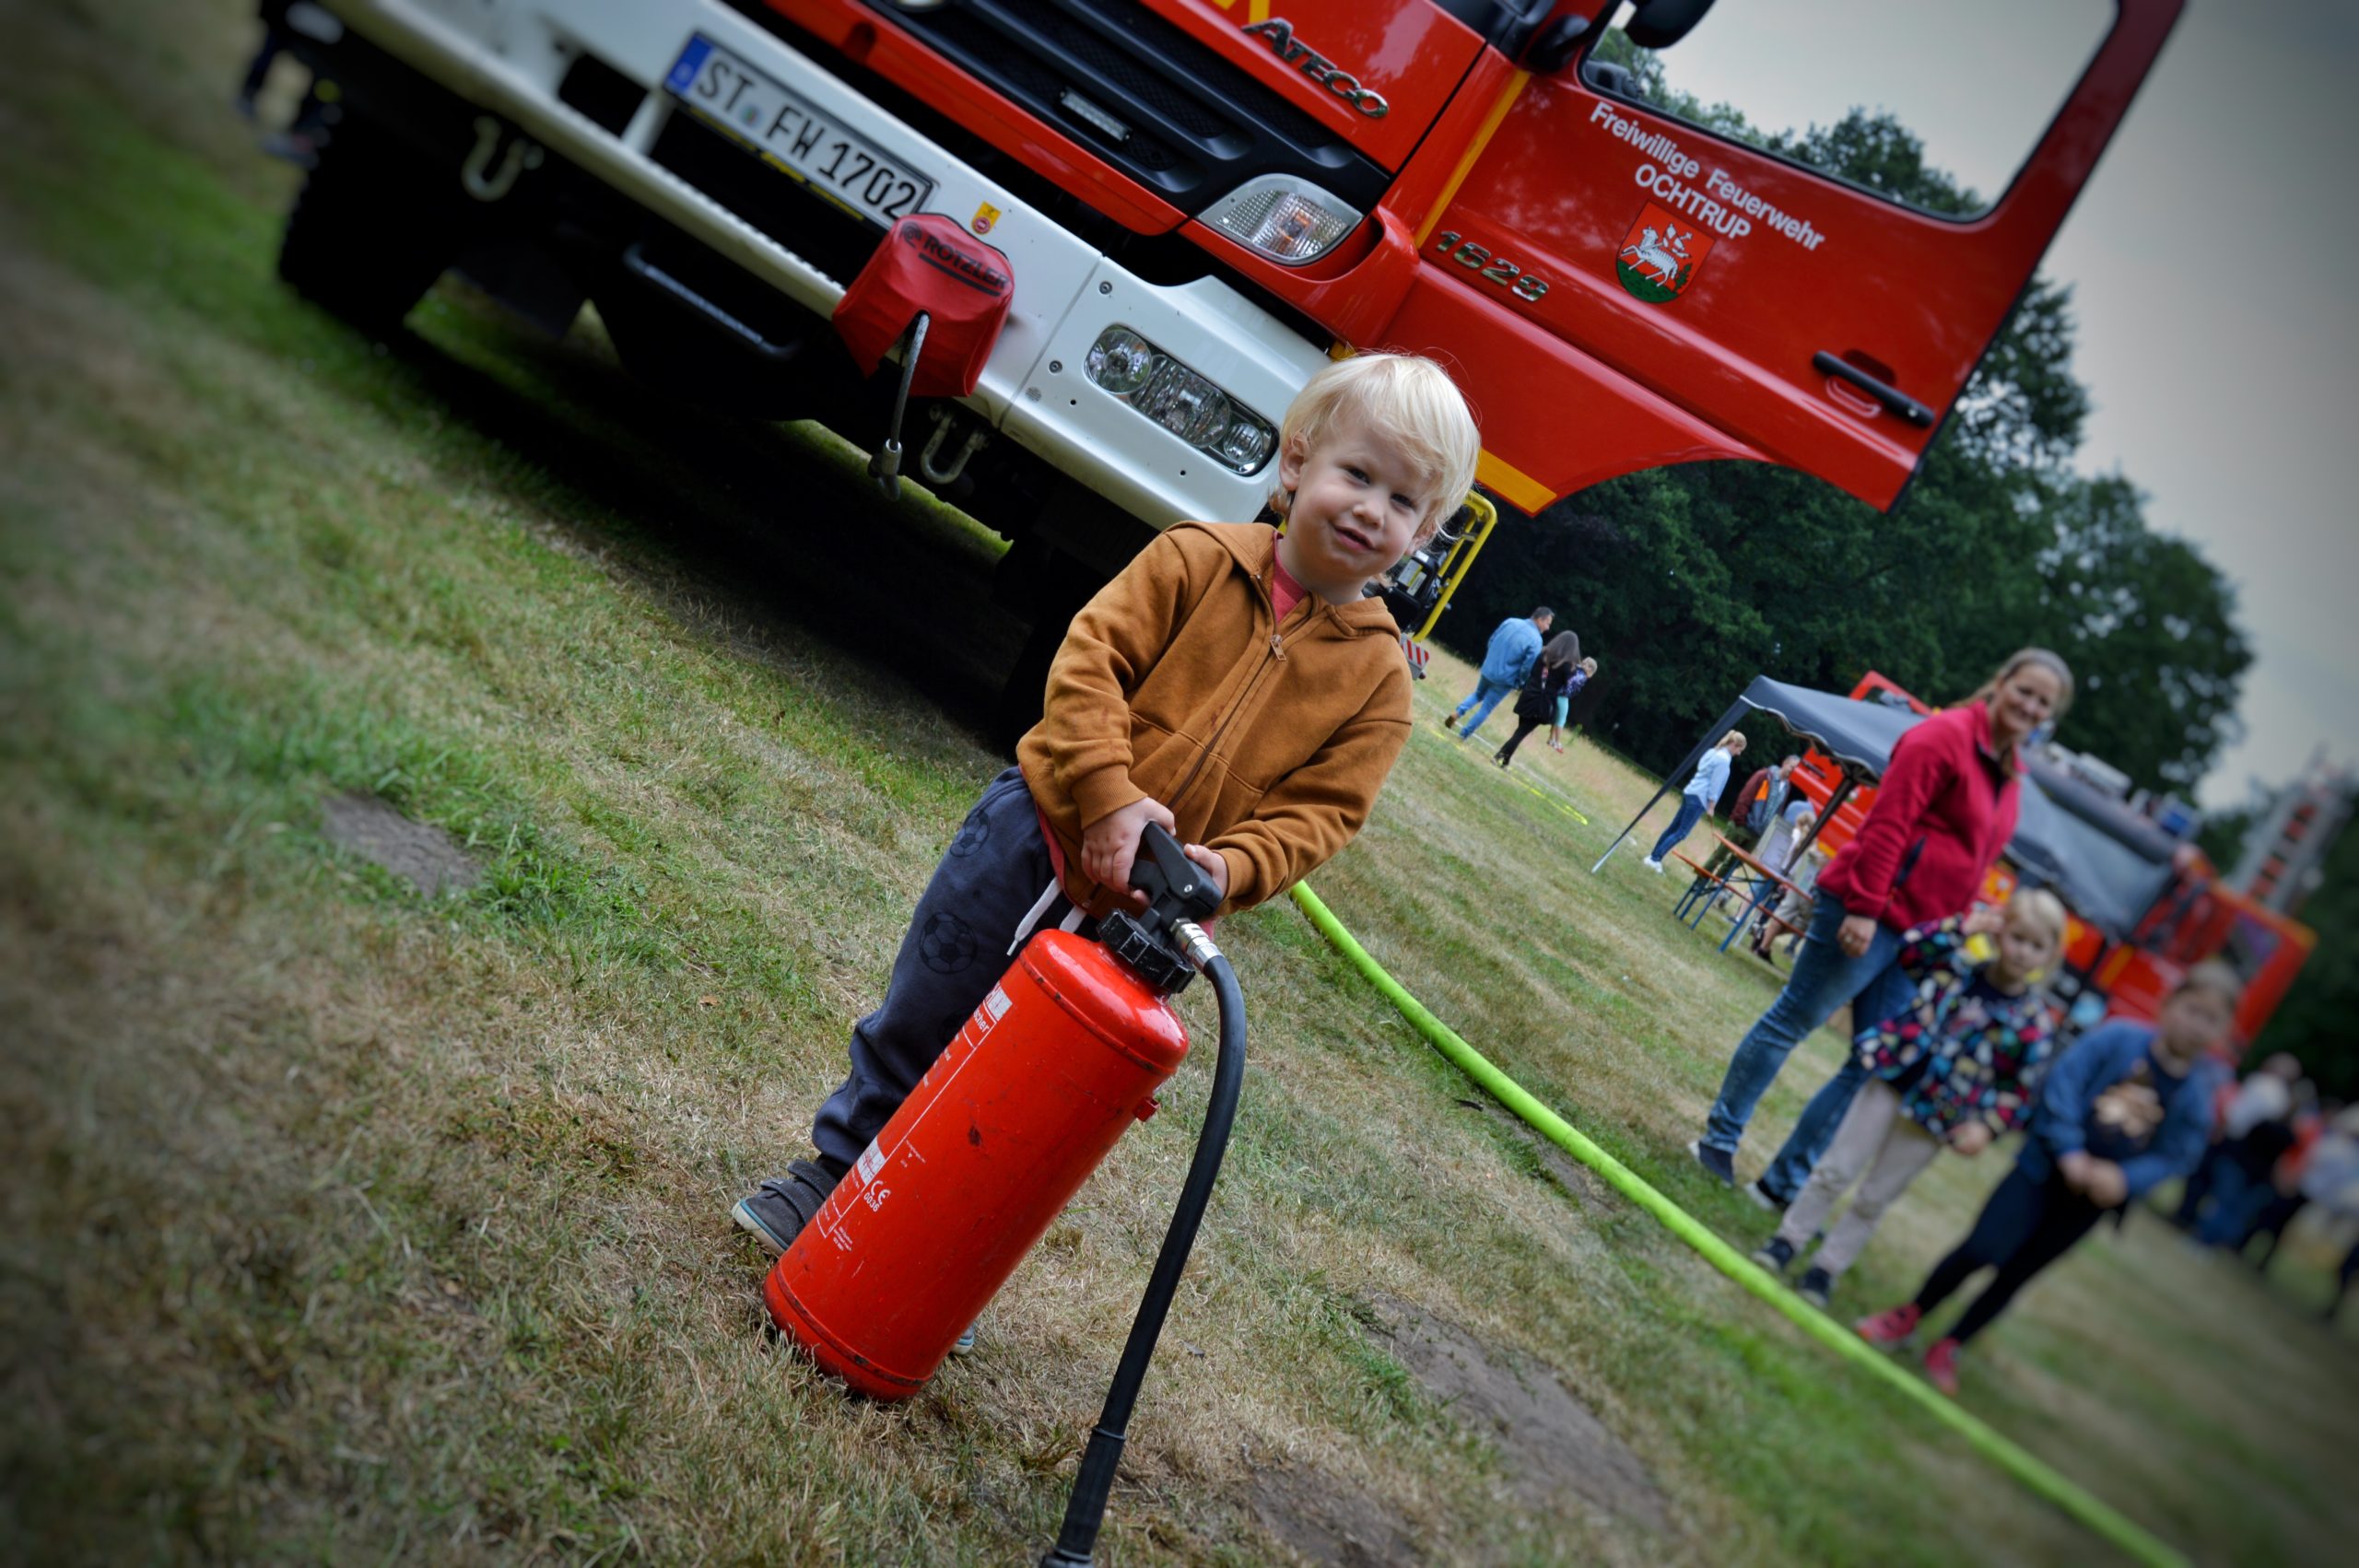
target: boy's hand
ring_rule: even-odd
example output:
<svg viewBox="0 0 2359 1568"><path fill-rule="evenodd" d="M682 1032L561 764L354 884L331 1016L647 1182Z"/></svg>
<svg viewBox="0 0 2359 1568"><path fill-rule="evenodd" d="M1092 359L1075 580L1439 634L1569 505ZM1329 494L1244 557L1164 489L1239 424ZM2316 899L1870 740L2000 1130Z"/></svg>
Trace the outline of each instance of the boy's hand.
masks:
<svg viewBox="0 0 2359 1568"><path fill-rule="evenodd" d="M1961 1155L1971 1157L1982 1153L1993 1140L1992 1130L1988 1124L1979 1120L1969 1120L1959 1124L1951 1130L1948 1141L1952 1148Z"/></svg>
<svg viewBox="0 0 2359 1568"><path fill-rule="evenodd" d="M1183 851L1189 860L1204 872L1209 881L1222 900L1226 901L1227 874L1225 857L1216 851L1196 844L1183 846Z"/></svg>
<svg viewBox="0 0 2359 1568"><path fill-rule="evenodd" d="M2107 1209L2117 1208L2125 1202L2128 1195L2126 1176L2118 1164L2110 1161L2092 1160L2082 1189L2084 1196L2096 1206Z"/></svg>
<svg viewBox="0 0 2359 1568"><path fill-rule="evenodd" d="M2097 1162L2084 1151L2077 1150L2059 1157L2058 1165L2068 1185L2072 1190L2085 1194L2091 1172Z"/></svg>
<svg viewBox="0 0 2359 1568"><path fill-rule="evenodd" d="M2000 908L1989 906L1978 906L1965 917L1961 929L1962 934L1967 936L1982 935L1996 936L2004 928L2004 912Z"/></svg>
<svg viewBox="0 0 2359 1568"><path fill-rule="evenodd" d="M1143 798L1084 826L1082 853L1083 870L1095 881L1120 893L1133 908L1144 908L1145 895L1130 887L1129 874L1138 856L1144 827L1151 821L1169 831L1175 825L1174 815L1161 803L1150 798Z"/></svg>

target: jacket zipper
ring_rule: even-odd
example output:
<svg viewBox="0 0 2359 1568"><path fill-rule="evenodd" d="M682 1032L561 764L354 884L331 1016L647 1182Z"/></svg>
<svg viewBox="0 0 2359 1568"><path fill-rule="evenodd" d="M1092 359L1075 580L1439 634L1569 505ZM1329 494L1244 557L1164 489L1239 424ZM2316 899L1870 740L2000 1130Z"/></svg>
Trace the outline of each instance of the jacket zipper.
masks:
<svg viewBox="0 0 2359 1568"><path fill-rule="evenodd" d="M1283 636L1277 629L1273 614L1273 626L1268 639L1269 646L1262 663L1250 677L1238 696L1191 765L1190 768L1165 805L1175 812L1180 802L1197 779L1228 729L1251 696L1262 679L1273 665L1285 658ZM1317 614L1315 610L1303 620L1305 628L1313 623Z"/></svg>

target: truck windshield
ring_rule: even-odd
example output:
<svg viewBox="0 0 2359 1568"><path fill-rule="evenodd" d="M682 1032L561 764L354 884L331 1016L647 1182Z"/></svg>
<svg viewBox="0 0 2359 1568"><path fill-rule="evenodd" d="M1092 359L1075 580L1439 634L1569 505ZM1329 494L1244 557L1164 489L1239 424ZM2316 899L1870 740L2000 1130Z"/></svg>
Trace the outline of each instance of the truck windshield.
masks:
<svg viewBox="0 0 2359 1568"><path fill-rule="evenodd" d="M1954 218L1977 216L2001 197L2116 19L2115 0L1990 0L1982 4L1892 4L1890 0L1751 0L1715 7L1675 49L1657 54L1638 48L1614 28L1585 59L1584 76L1590 86L1926 211Z"/></svg>

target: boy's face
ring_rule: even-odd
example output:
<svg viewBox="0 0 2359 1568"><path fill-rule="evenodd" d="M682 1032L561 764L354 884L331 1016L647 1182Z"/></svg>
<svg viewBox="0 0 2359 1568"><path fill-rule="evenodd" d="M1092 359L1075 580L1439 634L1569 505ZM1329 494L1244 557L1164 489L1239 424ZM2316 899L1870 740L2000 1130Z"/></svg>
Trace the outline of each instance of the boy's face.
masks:
<svg viewBox="0 0 2359 1568"><path fill-rule="evenodd" d="M1426 478L1395 444L1382 440L1356 414L1344 413L1332 419L1318 444L1306 451L1286 451L1280 456L1280 483L1292 493L1287 525L1279 545L1280 561L1304 587L1330 603L1345 603L1359 598L1366 584L1390 568L1409 551L1419 525L1433 503Z"/></svg>
<svg viewBox="0 0 2359 1568"><path fill-rule="evenodd" d="M2189 1059L2224 1041L2234 1023L2234 1011L2226 998L2207 988L2187 988L2173 994L2162 1006L2158 1019L2160 1032L2175 1055Z"/></svg>

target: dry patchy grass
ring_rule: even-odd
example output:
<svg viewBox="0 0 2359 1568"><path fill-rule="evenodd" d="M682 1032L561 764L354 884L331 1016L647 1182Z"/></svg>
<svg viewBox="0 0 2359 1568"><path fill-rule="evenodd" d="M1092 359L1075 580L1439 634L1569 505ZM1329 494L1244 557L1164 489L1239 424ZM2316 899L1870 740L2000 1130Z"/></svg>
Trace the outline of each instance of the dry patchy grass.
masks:
<svg viewBox="0 0 2359 1568"><path fill-rule="evenodd" d="M288 299L267 276L278 181L218 128L239 9L114 3L51 13L0 70L13 137L0 146L0 925L6 1241L0 1244L0 1551L19 1559L1009 1561L1045 1542L1194 1136L1203 1070L1184 1068L1165 1114L1131 1135L990 1312L984 1349L898 1409L851 1402L759 1331L757 1256L726 1224L725 1203L795 1151L935 855L996 761L961 728L1013 650L1015 627L989 603L990 544L940 509L871 501L839 443L654 408L616 377L593 332L545 345L451 289L384 355ZM1257 1007L1246 1101L1229 1165L1142 1407L1106 1547L1114 1562L1259 1562L1364 1547L1505 1562L2080 1561L2090 1542L1777 1320L1474 1094L1283 907L1229 922L1228 942ZM1667 920L1672 891L1624 856L1595 879L1586 868L1651 782L1582 743L1500 776L1438 729L1465 670L1444 657L1418 699L1422 726L1374 823L1319 883L1381 961L1546 1100L1732 1236L1766 1226L1679 1153L1773 977ZM1976 1406L2103 1494L2204 1555L2296 1561L2349 1534L2353 1503L2330 1483L2359 1382L2350 1350L2144 1227L2092 1246L2033 1293L1977 1361ZM1402 1322L1564 1389L1647 1478L1660 1512L1534 1474L1397 1336ZM376 793L469 848L483 883L438 901L332 847L320 802L347 790ZM1862 1296L1904 1287L1971 1214L1989 1161L1930 1176L1859 1271ZM1835 1055L1822 1034L1763 1110L1779 1129ZM1949 1536L1960 1491L1980 1500L1973 1542Z"/></svg>

